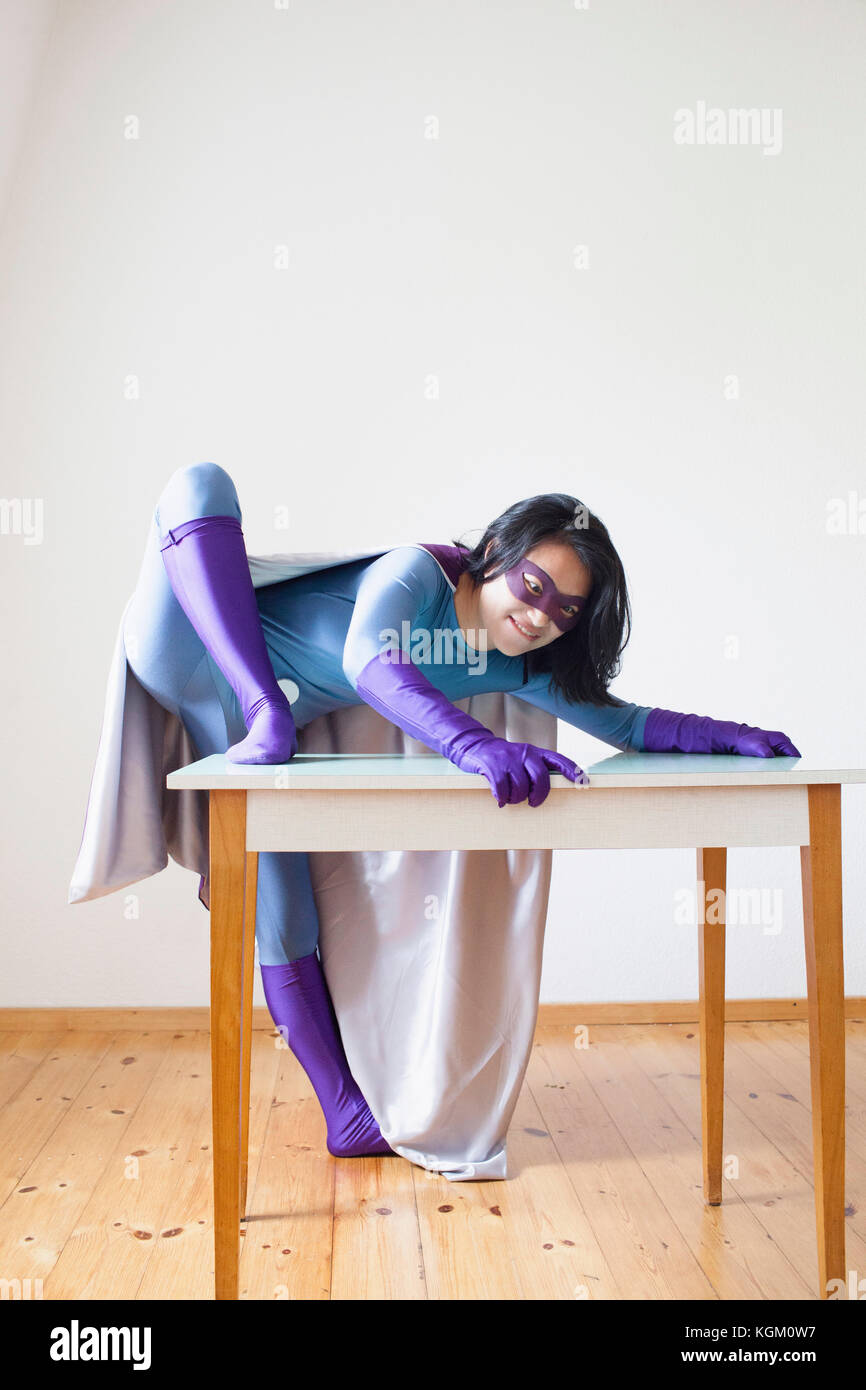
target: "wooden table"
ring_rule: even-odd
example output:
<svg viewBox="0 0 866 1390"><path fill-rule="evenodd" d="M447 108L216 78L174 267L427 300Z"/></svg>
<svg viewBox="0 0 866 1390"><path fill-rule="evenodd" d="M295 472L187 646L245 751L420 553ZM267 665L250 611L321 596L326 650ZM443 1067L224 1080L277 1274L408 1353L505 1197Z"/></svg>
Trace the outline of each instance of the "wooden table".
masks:
<svg viewBox="0 0 866 1390"><path fill-rule="evenodd" d="M841 832L841 783L866 782L866 769L839 768L804 759L622 752L588 768L592 785L580 788L561 775L551 775L551 791L542 806L497 806L484 777L463 773L439 756L298 755L286 766L239 766L216 754L167 775L167 787L210 790L211 1033L214 1188L215 1297L237 1300L240 1225L246 1199L256 880L259 851L534 848L697 848L700 1047L704 1198L712 1206L722 1202L725 916L714 909L725 889L727 847L800 846L808 998L815 1192L820 1297L828 1297L827 1281L847 1278L844 1235L845 1069Z"/></svg>

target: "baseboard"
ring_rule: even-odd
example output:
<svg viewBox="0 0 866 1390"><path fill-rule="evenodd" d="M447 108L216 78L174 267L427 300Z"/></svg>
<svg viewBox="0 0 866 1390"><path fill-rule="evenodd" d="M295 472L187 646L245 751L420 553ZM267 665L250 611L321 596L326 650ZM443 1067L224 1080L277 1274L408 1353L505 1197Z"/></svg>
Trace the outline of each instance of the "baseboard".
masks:
<svg viewBox="0 0 866 1390"><path fill-rule="evenodd" d="M209 1010L207 1006L190 1007L70 1008L0 1008L0 1032L59 1031L209 1031ZM698 1001L646 1001L642 1002L580 1003L550 1003L539 1005L538 1027L619 1024L699 1023ZM759 999L726 1001L726 1022L808 1019L807 999ZM866 1021L866 997L852 996L845 999L845 1019ZM266 1008L258 1006L253 1009L254 1030L276 1031Z"/></svg>
<svg viewBox="0 0 866 1390"><path fill-rule="evenodd" d="M538 1026L559 1026L587 1024L699 1023L699 1001L647 1001L643 1002L542 1004L539 1009ZM727 1022L748 1021L776 1021L797 1019L808 1020L808 1001L804 998L726 1000L725 1017ZM866 1020L866 997L850 996L844 1000L845 1020Z"/></svg>

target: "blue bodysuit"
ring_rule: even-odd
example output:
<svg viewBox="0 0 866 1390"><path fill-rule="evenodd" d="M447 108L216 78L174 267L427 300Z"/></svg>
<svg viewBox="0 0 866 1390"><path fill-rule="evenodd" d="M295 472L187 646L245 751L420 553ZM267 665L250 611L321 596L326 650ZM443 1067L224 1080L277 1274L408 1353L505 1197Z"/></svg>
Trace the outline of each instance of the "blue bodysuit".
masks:
<svg viewBox="0 0 866 1390"><path fill-rule="evenodd" d="M453 596L461 563L458 548L403 545L375 559L355 561L256 590L256 595L269 653L277 679L295 682L300 693L291 706L298 727L333 709L362 702L355 685L358 675L392 634L435 688L453 701L488 691L510 692L620 749L642 749L642 732L650 708L622 702L616 707L571 702L548 690L549 674L541 673L527 682L524 656L508 656L495 649L482 654L467 647L458 625ZM272 854L271 859L304 862L282 866L278 875L288 874L294 886L281 911L268 908L263 919L275 935L259 936L260 959L272 959L279 944L290 947L289 959L315 949L319 928L310 892L303 891L304 917L289 905L297 896L297 878L309 874L306 854Z"/></svg>
<svg viewBox="0 0 866 1390"><path fill-rule="evenodd" d="M277 679L288 684L295 723L299 729L322 714L363 701L355 686L358 675L388 640L402 647L435 688L452 701L488 691L509 692L620 749L643 750L643 729L651 707L619 701L610 707L574 702L548 690L548 672L527 680L525 657L468 648L460 631L452 596L466 557L456 546L400 545L372 559L366 557L255 589L269 657ZM199 515L242 515L230 476L215 465L201 465L178 472L159 500L139 581L123 627L127 658L138 679L162 705L178 715L188 729L201 756L223 751L246 733L237 696L201 642L171 590L159 550L168 529ZM256 930L260 964L281 964L309 954L317 947L319 925L306 852L263 852L259 854Z"/></svg>
<svg viewBox="0 0 866 1390"><path fill-rule="evenodd" d="M562 694L548 692L549 675L543 672L528 681L524 656L508 656L495 648L483 654L468 648L458 625L453 596L461 566L458 548L449 546L400 545L373 560L363 559L258 589L256 596L269 654L278 680L294 680L301 694L291 707L298 727L335 708L362 702L355 685L360 671L382 648L386 631L397 634L405 651L408 637L413 661L437 689L453 701L488 691L510 692L619 748L642 749L643 728L650 709L621 701L616 707L569 702ZM444 634L438 647L428 634Z"/></svg>

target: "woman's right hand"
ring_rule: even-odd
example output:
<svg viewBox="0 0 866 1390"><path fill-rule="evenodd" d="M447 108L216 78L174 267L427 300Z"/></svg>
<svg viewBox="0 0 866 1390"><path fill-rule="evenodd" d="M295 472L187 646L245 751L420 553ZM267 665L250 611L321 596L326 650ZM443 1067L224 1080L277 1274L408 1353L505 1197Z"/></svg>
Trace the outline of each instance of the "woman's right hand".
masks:
<svg viewBox="0 0 866 1390"><path fill-rule="evenodd" d="M485 775L499 806L518 803L527 798L530 806L539 806L550 792L550 771L562 774L580 785L588 785L590 780L586 773L573 761L557 751L541 748L529 743L516 743L492 735L487 739L479 738L451 759L463 771Z"/></svg>

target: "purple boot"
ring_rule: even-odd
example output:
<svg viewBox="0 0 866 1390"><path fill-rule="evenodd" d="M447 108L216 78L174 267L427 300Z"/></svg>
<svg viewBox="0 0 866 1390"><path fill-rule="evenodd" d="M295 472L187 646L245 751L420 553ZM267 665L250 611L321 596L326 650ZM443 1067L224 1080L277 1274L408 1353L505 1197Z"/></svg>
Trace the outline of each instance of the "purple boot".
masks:
<svg viewBox="0 0 866 1390"><path fill-rule="evenodd" d="M328 1151L334 1156L345 1157L393 1154L349 1069L332 1004L319 957L315 952L285 964L260 965L267 1006L275 1024L312 1083L326 1119Z"/></svg>
<svg viewBox="0 0 866 1390"><path fill-rule="evenodd" d="M161 552L171 586L190 622L238 697L249 736L226 750L226 757L235 763L256 764L285 763L297 752L297 732L290 704L278 683L268 655L239 521L235 517L219 515L196 518L170 530Z"/></svg>

